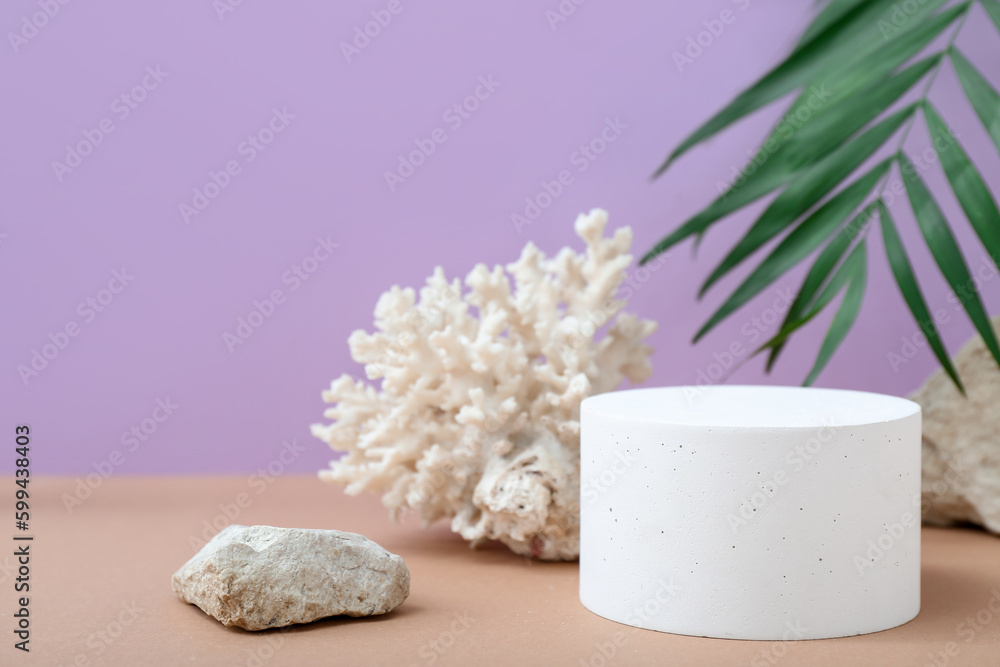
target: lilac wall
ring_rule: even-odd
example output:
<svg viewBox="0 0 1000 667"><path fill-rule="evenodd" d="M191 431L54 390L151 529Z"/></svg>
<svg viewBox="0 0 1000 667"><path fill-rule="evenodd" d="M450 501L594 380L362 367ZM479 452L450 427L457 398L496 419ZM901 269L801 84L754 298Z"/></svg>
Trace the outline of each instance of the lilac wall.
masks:
<svg viewBox="0 0 1000 667"><path fill-rule="evenodd" d="M0 238L3 325L3 428L26 421L35 427L35 471L80 474L109 464L122 473L250 471L277 459L286 441L304 451L286 452L287 469L314 471L332 456L307 430L323 413L319 393L340 372L363 373L347 354L346 337L355 328L369 327L377 295L393 284L418 285L437 263L463 277L475 262L507 263L530 238L548 252L575 241L571 224L577 212L598 206L610 209L613 224L633 226L639 252L708 201L776 117L775 107L694 152L654 184L647 178L670 147L788 51L808 17L811 3L713 0L698 3L589 0L553 27L545 11L558 11L559 1L494 3L400 0L389 24L348 60L340 45L390 2L243 2L219 15L225 0L176 3L68 2L37 31L23 25L46 1L12 0L1 10L4 112ZM708 237L697 259L682 245L637 294L630 309L659 321L653 383L690 383L735 341L746 347L775 328L769 307L802 273L783 281L692 348L689 338L737 281L728 280L698 304L696 286L762 207L729 220ZM858 324L818 384L906 394L936 366L926 348L894 371L888 359L915 330L875 242L870 291ZM1000 162L946 67L933 96L996 191ZM952 314L942 333L953 351L972 329L947 299L948 291L918 238L905 204L894 207L931 304ZM770 377L754 359L730 381L798 384L808 372L827 318L796 338ZM958 44L1000 85L1000 72L983 64L996 60L999 38L977 7ZM565 168L574 179L538 219L518 234L510 218ZM223 336L261 300L280 288L285 299L250 338L230 352ZM383 174L437 129L441 144L412 175L390 190ZM673 57L726 9L731 22L681 69ZM39 374L23 381L19 372L51 338L67 343ZM592 162L576 151L601 134L608 120L621 124L617 138ZM122 439L123 433L155 415L166 419L146 441ZM962 244L972 265L980 266L984 250L960 222ZM483 99L465 119L445 111L477 90ZM98 144L80 160L66 154L86 133ZM316 250L319 258L305 281L291 272ZM997 287L985 286L990 312L1000 311ZM956 221L961 214L950 197L941 200ZM912 146L924 147L922 129L913 133ZM218 196L197 202L194 188ZM926 177L936 185L943 182L935 167ZM267 145L247 142L260 131Z"/></svg>

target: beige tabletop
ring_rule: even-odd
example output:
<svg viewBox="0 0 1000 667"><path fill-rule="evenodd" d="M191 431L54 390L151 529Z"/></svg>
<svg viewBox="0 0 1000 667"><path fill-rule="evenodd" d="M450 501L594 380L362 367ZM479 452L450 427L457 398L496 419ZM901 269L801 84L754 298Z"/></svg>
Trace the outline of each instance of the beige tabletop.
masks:
<svg viewBox="0 0 1000 667"><path fill-rule="evenodd" d="M392 524L375 496L351 497L313 477L286 476L267 482L258 477L109 478L88 494L71 478L32 479L30 654L13 649L13 615L16 606L14 547L4 548L0 557L0 599L6 645L0 649L1 665L464 665L564 665L601 667L619 665L828 665L832 666L891 665L923 666L1000 665L1000 539L975 530L923 529L922 613L912 622L885 632L849 638L798 642L760 642L695 638L634 629L597 617L579 604L577 564L531 562L498 546L473 551L442 523L424 531L413 517L401 525ZM404 558L412 574L411 594L403 605L388 615L359 619L336 618L287 629L255 633L226 628L195 607L182 603L171 590L170 577L202 541L229 522L334 529L363 533ZM6 542L13 546L13 517Z"/></svg>

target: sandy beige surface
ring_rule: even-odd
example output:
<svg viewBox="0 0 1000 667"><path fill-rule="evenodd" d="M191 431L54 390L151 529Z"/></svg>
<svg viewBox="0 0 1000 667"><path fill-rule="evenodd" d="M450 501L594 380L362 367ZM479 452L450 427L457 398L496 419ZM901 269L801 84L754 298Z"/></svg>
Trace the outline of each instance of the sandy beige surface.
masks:
<svg viewBox="0 0 1000 667"><path fill-rule="evenodd" d="M64 494L74 494L76 480L63 478L32 479L31 614L30 655L13 649L13 616L16 602L13 546L0 557L0 602L7 640L0 652L2 665L475 665L608 665L938 665L1000 665L1000 539L973 530L923 529L923 608L917 619L901 627L873 635L806 642L756 642L694 638L633 629L602 619L583 608L577 599L577 564L533 563L499 548L473 551L441 525L425 531L415 519L394 526L375 497L351 498L311 477L284 476L269 483L244 477L159 478L110 478L69 511ZM385 616L360 619L333 619L285 630L254 633L224 627L198 609L180 602L170 589L170 575L191 556L197 543L231 520L236 523L339 529L363 533L405 558L412 575L411 595L399 609ZM12 546L13 525L2 540Z"/></svg>

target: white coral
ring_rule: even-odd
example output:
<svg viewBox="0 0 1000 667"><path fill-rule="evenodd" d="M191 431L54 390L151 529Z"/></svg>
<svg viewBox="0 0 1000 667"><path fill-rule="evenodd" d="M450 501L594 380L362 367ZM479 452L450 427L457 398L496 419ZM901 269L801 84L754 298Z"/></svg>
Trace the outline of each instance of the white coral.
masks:
<svg viewBox="0 0 1000 667"><path fill-rule="evenodd" d="M649 377L651 348L641 342L655 330L655 323L619 311L626 305L615 294L631 261L632 232L627 226L604 238L607 212L597 209L576 218L575 231L587 244L586 255L564 248L551 260L529 242L516 263L491 270L479 263L466 278L466 294L457 278L449 283L438 266L416 300L414 289L394 287L382 295L375 309L376 334L357 330L348 339L353 359L364 364L368 379L382 378L380 390L343 374L322 396L332 406L323 413L334 423L312 426L312 433L346 455L319 474L324 480L346 484L346 493L379 492L394 518L415 509L427 524L443 517L452 518L452 529L469 541L499 540L518 553L546 559L576 559L579 551L579 406L584 397L616 388L625 377L635 382ZM595 331L613 320L603 337L595 341Z"/></svg>

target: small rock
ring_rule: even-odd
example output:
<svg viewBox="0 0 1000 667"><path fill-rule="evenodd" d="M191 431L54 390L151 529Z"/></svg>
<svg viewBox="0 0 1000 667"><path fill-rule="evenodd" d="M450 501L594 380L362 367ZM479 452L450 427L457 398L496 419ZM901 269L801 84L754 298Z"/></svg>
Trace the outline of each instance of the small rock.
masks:
<svg viewBox="0 0 1000 667"><path fill-rule="evenodd" d="M172 576L172 588L182 600L195 605L227 626L236 626L249 630L259 630L309 622L334 615L367 616L387 613L403 602L409 593L410 574L403 560L362 535L339 531L232 525L219 533Z"/></svg>
<svg viewBox="0 0 1000 667"><path fill-rule="evenodd" d="M938 524L970 522L1000 534L1000 409L1000 369L978 334L962 348L953 360L968 395L962 396L942 369L938 371L910 398L921 405L923 415L923 465L922 494L924 522ZM1000 316L991 320L995 332L1000 326Z"/></svg>

